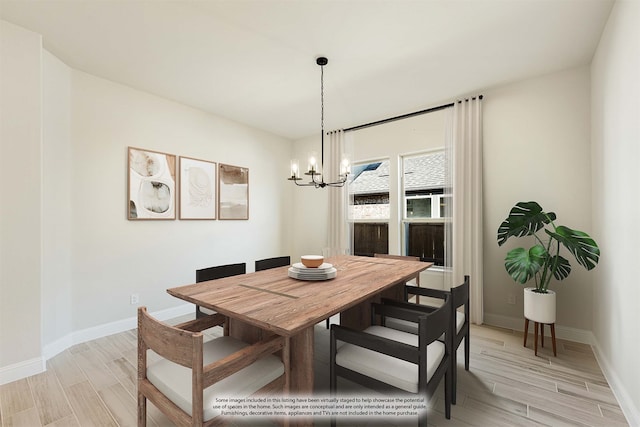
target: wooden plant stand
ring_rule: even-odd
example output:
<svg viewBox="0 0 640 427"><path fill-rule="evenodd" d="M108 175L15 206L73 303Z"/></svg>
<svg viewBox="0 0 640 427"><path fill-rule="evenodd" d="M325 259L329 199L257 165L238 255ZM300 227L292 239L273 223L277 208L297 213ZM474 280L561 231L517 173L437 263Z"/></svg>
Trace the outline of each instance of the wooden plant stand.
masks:
<svg viewBox="0 0 640 427"><path fill-rule="evenodd" d="M544 323L534 322L534 353L537 357L538 341L538 324L541 338L541 346L544 347ZM555 326L555 322L550 324L552 343L554 357L557 357L556 349ZM527 342L529 323L529 319L525 317L524 338L524 345L526 348Z"/></svg>

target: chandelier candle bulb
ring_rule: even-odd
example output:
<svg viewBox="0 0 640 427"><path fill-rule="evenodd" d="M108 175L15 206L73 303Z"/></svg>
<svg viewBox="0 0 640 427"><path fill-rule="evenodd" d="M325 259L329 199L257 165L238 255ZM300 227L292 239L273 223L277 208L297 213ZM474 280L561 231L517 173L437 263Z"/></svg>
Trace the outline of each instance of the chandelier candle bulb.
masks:
<svg viewBox="0 0 640 427"><path fill-rule="evenodd" d="M351 167L349 159L346 157L342 159L340 174L342 175L346 175L351 173Z"/></svg>
<svg viewBox="0 0 640 427"><path fill-rule="evenodd" d="M299 178L299 163L297 159L292 159L291 162L291 177L294 178Z"/></svg>
<svg viewBox="0 0 640 427"><path fill-rule="evenodd" d="M308 171L311 172L317 172L317 156L316 152L311 152L310 154L309 152L308 163Z"/></svg>

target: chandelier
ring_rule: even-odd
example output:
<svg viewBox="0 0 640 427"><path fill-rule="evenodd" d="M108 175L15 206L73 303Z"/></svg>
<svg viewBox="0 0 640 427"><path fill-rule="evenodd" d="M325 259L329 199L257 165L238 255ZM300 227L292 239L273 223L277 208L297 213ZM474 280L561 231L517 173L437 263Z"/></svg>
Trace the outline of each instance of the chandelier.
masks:
<svg viewBox="0 0 640 427"><path fill-rule="evenodd" d="M304 174L311 177L309 183L298 183L304 179L299 176L300 172L299 164L297 159L291 160L291 174L288 180L292 181L298 186L312 186L316 188L333 187L342 187L347 181L348 174L350 173L350 167L348 159L343 159L340 165L340 173L337 180L332 182L325 182L322 173L324 162L324 96L323 73L324 67L328 62L327 57L317 57L316 62L321 68L321 154L320 163L318 164L317 156L315 152L310 153L308 161L308 170Z"/></svg>

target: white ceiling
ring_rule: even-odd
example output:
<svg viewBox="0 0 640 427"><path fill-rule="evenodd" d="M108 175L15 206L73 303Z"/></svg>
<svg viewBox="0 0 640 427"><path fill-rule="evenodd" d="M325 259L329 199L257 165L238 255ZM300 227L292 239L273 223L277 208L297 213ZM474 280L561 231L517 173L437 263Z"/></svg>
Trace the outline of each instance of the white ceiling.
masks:
<svg viewBox="0 0 640 427"><path fill-rule="evenodd" d="M0 0L0 16L5 20L42 34L44 47L73 68L158 95L292 139L320 133L320 67L315 64L316 56L327 56L330 62L325 68L325 129L345 128L445 103L499 84L590 63L614 1L610 0L215 0L40 0Z"/></svg>

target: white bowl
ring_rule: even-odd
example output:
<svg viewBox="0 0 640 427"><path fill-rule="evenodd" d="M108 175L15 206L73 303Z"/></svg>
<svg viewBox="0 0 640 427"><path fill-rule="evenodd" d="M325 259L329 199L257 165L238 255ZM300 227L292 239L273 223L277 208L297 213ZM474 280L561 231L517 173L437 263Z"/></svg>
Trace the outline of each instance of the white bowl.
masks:
<svg viewBox="0 0 640 427"><path fill-rule="evenodd" d="M325 258L321 255L304 255L301 257L301 261L304 266L308 268L316 268L323 264Z"/></svg>

